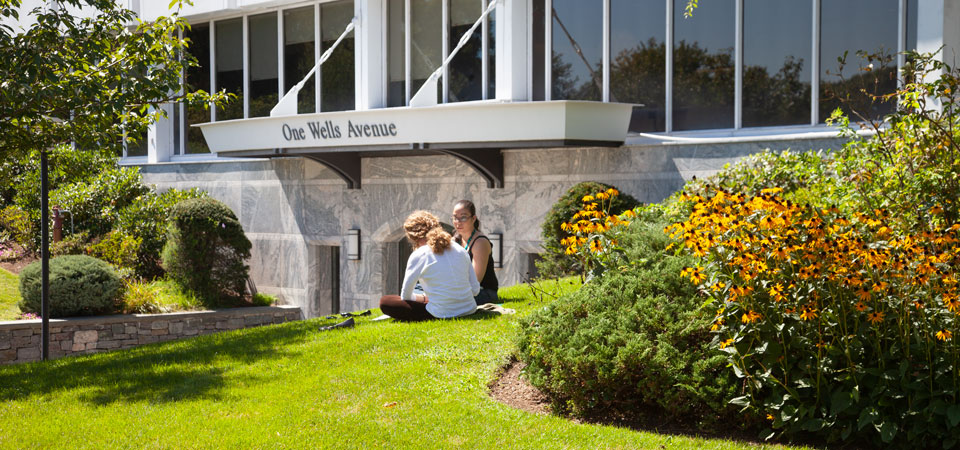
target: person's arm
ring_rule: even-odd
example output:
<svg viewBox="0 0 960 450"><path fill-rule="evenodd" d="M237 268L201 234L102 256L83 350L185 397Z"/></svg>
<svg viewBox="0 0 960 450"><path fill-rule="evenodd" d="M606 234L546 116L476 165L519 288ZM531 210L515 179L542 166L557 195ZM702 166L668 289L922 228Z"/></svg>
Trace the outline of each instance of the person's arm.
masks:
<svg viewBox="0 0 960 450"><path fill-rule="evenodd" d="M472 247L473 258L472 263L477 280L482 280L484 277L490 255L492 251L492 245L489 240L489 239L484 236L481 238L477 238Z"/></svg>
<svg viewBox="0 0 960 450"><path fill-rule="evenodd" d="M408 260L407 267L400 293L401 299L425 302L425 298L421 298L418 294L415 299L413 292L415 286L421 274L426 262L423 257L422 253L413 252Z"/></svg>
<svg viewBox="0 0 960 450"><path fill-rule="evenodd" d="M468 270L468 278L471 289L472 294L474 297L478 295L481 289L478 279L474 270ZM464 256L467 256L467 260L469 257L464 251Z"/></svg>

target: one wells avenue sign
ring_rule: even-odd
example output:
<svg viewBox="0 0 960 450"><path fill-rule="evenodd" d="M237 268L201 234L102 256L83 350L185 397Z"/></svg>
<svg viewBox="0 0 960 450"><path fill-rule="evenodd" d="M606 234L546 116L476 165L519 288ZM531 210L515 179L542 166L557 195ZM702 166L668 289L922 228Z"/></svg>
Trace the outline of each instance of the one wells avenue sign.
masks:
<svg viewBox="0 0 960 450"><path fill-rule="evenodd" d="M406 107L244 119L198 124L212 152L229 154L233 152L244 153L253 150L312 148L346 149L351 147L428 145L435 144L488 144L497 143L579 141L622 143L626 137L632 106L628 104L577 101L517 102L484 101L459 103L416 108Z"/></svg>
<svg viewBox="0 0 960 450"><path fill-rule="evenodd" d="M317 140L337 139L344 137L341 125L331 120L324 120L323 122L317 121L307 122L307 128L295 128L284 122L282 129L283 138L287 141L298 141L308 139L308 135ZM348 119L345 126L346 138L376 137L397 136L397 128L395 123L355 123Z"/></svg>

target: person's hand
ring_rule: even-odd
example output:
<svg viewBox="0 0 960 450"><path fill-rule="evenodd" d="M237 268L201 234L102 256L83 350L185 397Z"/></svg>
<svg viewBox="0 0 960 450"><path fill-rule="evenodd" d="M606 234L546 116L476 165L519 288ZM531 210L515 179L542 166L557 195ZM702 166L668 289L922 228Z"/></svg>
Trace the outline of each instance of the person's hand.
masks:
<svg viewBox="0 0 960 450"><path fill-rule="evenodd" d="M430 302L429 301L428 298L426 294L422 294L421 297L421 299L422 303L426 304Z"/></svg>

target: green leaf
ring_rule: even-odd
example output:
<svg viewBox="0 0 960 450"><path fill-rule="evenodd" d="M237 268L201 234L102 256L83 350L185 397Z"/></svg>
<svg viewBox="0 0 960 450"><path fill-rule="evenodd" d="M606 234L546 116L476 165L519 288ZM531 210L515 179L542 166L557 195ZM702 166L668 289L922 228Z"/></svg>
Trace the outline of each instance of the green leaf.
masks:
<svg viewBox="0 0 960 450"><path fill-rule="evenodd" d="M948 409L946 414L948 421L950 427L956 427L960 422L960 405L951 405Z"/></svg>
<svg viewBox="0 0 960 450"><path fill-rule="evenodd" d="M893 422L887 421L879 425L877 428L881 435L882 442L886 443L890 443L893 439L897 433L898 429L896 425Z"/></svg>
<svg viewBox="0 0 960 450"><path fill-rule="evenodd" d="M831 409L830 416L836 416L851 406L853 403L852 395L848 392L838 391L831 396Z"/></svg>
<svg viewBox="0 0 960 450"><path fill-rule="evenodd" d="M879 416L879 414L875 407L869 407L862 410L858 420L857 430L861 430L867 425L875 423L875 422Z"/></svg>

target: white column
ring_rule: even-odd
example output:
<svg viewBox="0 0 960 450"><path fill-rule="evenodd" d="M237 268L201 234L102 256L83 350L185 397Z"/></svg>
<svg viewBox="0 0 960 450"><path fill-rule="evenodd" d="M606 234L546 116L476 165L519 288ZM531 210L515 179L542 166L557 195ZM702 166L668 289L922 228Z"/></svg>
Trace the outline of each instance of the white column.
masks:
<svg viewBox="0 0 960 450"><path fill-rule="evenodd" d="M497 6L495 11L496 17L496 98L502 100L525 101L530 99L527 87L527 74L530 68L529 44L527 40L530 15L527 1L509 0L497 0Z"/></svg>
<svg viewBox="0 0 960 450"><path fill-rule="evenodd" d="M386 0L355 0L355 17L359 17L359 22L354 31L355 45L355 60L356 110L364 110L382 108L387 104L385 87L386 68L383 64L385 51L384 42L384 22L386 15Z"/></svg>
<svg viewBox="0 0 960 450"><path fill-rule="evenodd" d="M161 118L155 123L149 126L147 130L147 155L148 163L157 163L170 161L173 155L175 146L174 137L174 128L176 125L174 122L174 108L179 108L179 104L168 104L163 104L162 109L166 112L167 118Z"/></svg>

